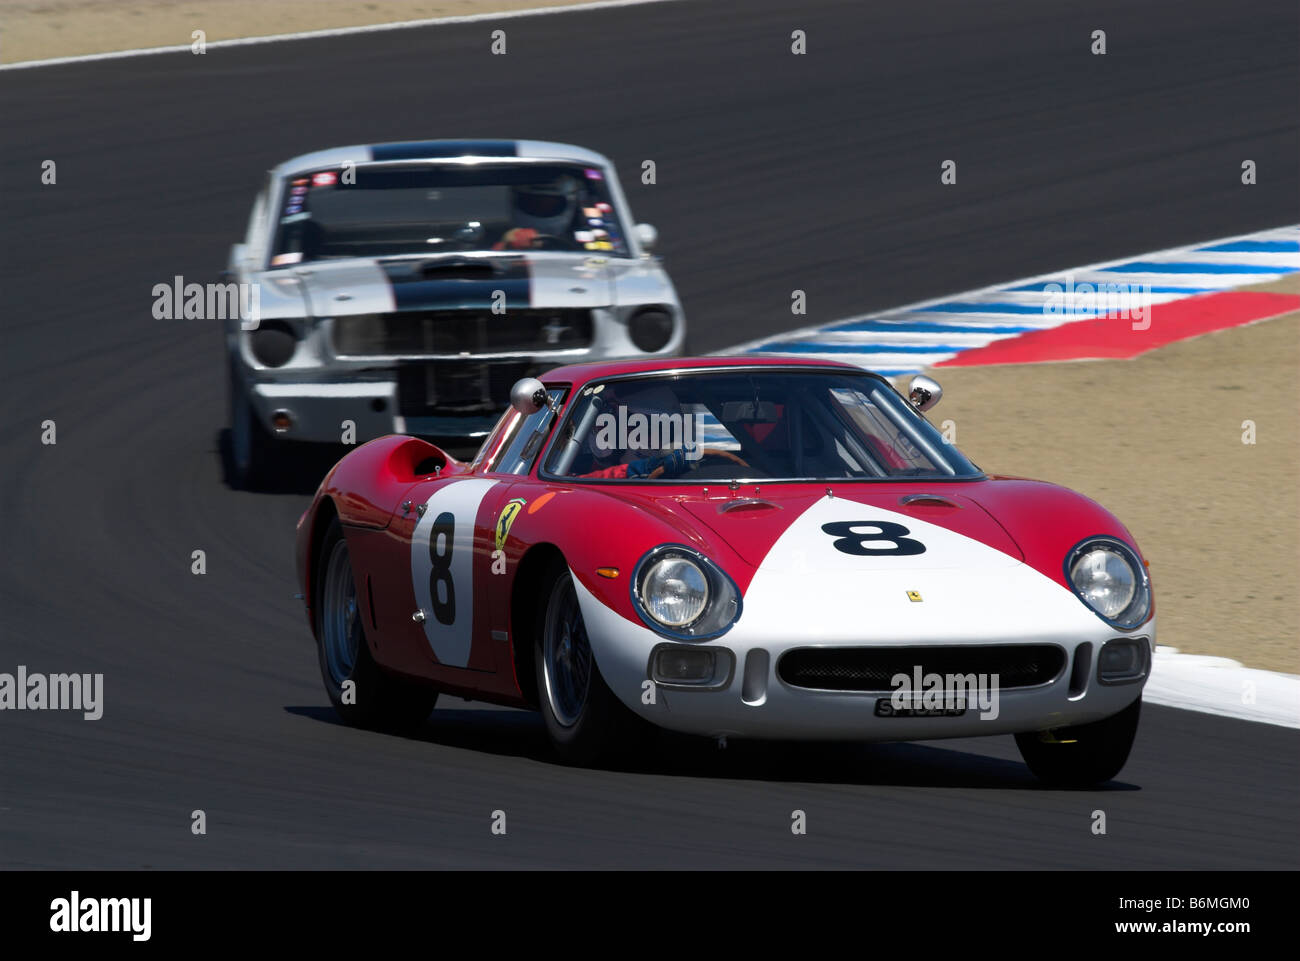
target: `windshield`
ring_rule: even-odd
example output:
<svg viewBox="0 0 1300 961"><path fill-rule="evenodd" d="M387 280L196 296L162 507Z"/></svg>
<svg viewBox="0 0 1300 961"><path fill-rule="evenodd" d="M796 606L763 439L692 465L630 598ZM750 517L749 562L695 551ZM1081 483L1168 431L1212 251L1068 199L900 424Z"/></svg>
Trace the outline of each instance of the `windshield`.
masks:
<svg viewBox="0 0 1300 961"><path fill-rule="evenodd" d="M902 478L967 478L981 476L977 468L881 379L863 372L772 369L730 372L711 370L653 378L637 377L588 385L579 393L549 453L544 470L548 475L577 479L697 482L707 480L868 480Z"/></svg>
<svg viewBox="0 0 1300 961"><path fill-rule="evenodd" d="M561 164L526 164L422 165L418 168L358 166L295 176L287 181L270 266L277 267L331 258L503 250L550 250L587 252L612 256L629 256L624 232L611 198L608 182L601 168Z"/></svg>

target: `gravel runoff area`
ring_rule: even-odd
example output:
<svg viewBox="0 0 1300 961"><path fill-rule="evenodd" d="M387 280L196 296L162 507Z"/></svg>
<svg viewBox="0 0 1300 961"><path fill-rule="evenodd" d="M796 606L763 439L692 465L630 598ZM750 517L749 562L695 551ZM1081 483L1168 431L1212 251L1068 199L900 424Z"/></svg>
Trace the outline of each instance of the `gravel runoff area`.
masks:
<svg viewBox="0 0 1300 961"><path fill-rule="evenodd" d="M203 29L206 42L326 29L577 4L593 0L378 0L369 3L355 0L35 0L0 0L0 64L143 48L192 44L193 31Z"/></svg>

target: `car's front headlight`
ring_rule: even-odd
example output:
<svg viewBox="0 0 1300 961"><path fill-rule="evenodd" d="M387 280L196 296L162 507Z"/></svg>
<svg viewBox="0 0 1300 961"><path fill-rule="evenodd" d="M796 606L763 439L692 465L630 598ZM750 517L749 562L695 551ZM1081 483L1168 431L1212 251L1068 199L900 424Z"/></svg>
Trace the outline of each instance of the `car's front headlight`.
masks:
<svg viewBox="0 0 1300 961"><path fill-rule="evenodd" d="M1077 596L1104 621L1122 629L1132 629L1144 622L1150 609L1150 586L1144 565L1132 549L1116 538L1094 537L1081 542L1067 554L1065 565L1066 577Z"/></svg>
<svg viewBox="0 0 1300 961"><path fill-rule="evenodd" d="M679 545L664 545L649 552L638 562L631 585L634 606L645 623L659 633L680 639L704 639L718 636L728 630L740 614L740 595L733 582L712 562L697 552Z"/></svg>

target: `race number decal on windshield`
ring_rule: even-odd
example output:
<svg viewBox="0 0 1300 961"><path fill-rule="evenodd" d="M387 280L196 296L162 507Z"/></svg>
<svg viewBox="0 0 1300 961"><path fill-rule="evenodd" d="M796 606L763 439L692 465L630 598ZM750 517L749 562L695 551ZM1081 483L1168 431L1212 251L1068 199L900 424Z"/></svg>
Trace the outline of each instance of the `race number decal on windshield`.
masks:
<svg viewBox="0 0 1300 961"><path fill-rule="evenodd" d="M425 613L423 629L437 661L448 666L465 667L469 664L473 634L473 546L476 518L483 499L496 482L488 480L468 479L444 484L425 503L425 511L413 531L411 545L411 567L414 592L418 608Z"/></svg>

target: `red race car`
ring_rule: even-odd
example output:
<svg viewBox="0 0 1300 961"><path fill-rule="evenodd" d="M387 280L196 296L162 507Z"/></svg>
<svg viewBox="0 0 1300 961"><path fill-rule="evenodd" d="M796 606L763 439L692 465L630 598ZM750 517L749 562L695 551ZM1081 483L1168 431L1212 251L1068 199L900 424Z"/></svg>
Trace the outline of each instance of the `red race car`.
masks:
<svg viewBox="0 0 1300 961"><path fill-rule="evenodd" d="M567 367L515 384L510 408L469 465L418 438L392 435L363 445L336 464L298 524L297 563L327 693L345 721L384 728L423 722L441 692L540 711L559 755L573 763L592 763L651 725L712 737L889 740L1014 733L1029 768L1049 782L1082 785L1110 779L1124 766L1135 732L1156 636L1148 567L1124 525L1090 499L1051 484L984 474L922 416L941 396L933 380L915 377L905 399L886 379L851 365L775 358L709 358L606 363Z"/></svg>

